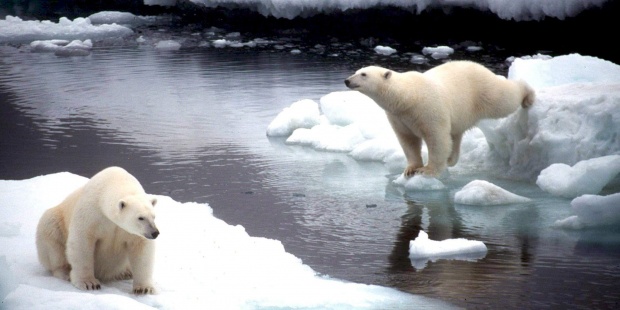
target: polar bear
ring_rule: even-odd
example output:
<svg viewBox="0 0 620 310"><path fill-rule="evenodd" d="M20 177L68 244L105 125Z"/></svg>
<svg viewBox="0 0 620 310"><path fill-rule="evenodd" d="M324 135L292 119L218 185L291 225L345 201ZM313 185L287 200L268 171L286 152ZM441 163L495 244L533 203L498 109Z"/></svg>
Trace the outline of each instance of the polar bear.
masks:
<svg viewBox="0 0 620 310"><path fill-rule="evenodd" d="M413 71L401 73L377 66L364 67L345 80L345 85L352 90L356 90L368 96L383 108L405 154L408 165L404 171L406 178L416 174L423 174L429 176L437 176L448 166L455 166L459 157L461 140L464 133L483 118L503 118L516 111L520 107L527 108L532 105L535 99L535 92L526 82L509 80L492 72L480 64L469 61L450 61L422 73ZM422 140L427 144L429 154L428 164L424 166L421 151Z"/></svg>
<svg viewBox="0 0 620 310"><path fill-rule="evenodd" d="M154 258L154 240L160 233L154 221L155 217L154 209L157 199L146 194L143 188L136 178L120 167L109 167L96 174L83 186L74 191L58 205L45 211L37 225L36 244L40 263L56 277L70 281L76 287L83 290L100 290L100 281L119 280L133 278L133 293L138 294L151 294L155 293L152 277Z"/></svg>

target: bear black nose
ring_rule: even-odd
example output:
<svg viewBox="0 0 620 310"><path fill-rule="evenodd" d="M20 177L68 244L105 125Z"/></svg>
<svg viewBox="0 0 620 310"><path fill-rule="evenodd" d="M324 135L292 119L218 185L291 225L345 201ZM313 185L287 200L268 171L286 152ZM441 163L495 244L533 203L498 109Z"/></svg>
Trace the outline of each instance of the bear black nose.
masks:
<svg viewBox="0 0 620 310"><path fill-rule="evenodd" d="M344 81L346 86L348 87L350 83L351 82L347 79L345 79L345 81Z"/></svg>
<svg viewBox="0 0 620 310"><path fill-rule="evenodd" d="M158 238L156 237L159 235L159 231L156 231L152 233L152 239Z"/></svg>

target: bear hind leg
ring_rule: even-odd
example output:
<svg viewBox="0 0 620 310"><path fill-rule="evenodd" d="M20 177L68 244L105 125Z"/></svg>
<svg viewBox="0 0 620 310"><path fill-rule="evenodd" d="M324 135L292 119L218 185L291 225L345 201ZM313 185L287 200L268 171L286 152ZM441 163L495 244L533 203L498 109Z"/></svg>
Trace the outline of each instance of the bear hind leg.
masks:
<svg viewBox="0 0 620 310"><path fill-rule="evenodd" d="M455 166L458 161L460 154L460 148L463 134L459 134L453 134L452 137L452 151L447 161L448 166L452 167Z"/></svg>
<svg viewBox="0 0 620 310"><path fill-rule="evenodd" d="M49 209L42 216L37 227L36 236L36 240L37 252L40 263L57 278L68 281L71 269L71 267L67 260L65 243L66 239L64 234L60 227L63 225L62 218L58 216L55 209Z"/></svg>

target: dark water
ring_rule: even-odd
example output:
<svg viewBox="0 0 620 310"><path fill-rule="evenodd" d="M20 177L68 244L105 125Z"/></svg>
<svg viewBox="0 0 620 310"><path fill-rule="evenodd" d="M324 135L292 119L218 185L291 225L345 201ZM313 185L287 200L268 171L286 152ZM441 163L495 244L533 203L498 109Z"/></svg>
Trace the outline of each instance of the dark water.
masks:
<svg viewBox="0 0 620 310"><path fill-rule="evenodd" d="M317 152L303 147L285 145L281 139L268 139L265 134L268 123L283 109L299 99L317 99L331 92L345 90L342 80L366 62L375 62L397 68L421 68L398 59L353 57L352 61L340 57L307 53L296 55L272 49L192 48L165 53L149 47L127 46L99 46L87 57L62 58L49 54L23 52L11 47L0 48L0 179L23 179L64 170L88 177L109 165L123 166L140 180L149 193L167 195L180 202L208 202L217 217L232 225L242 224L250 235L281 240L287 250L319 273L346 280L392 287L408 292L441 299L469 308L617 308L620 301L620 234L616 231L567 232L550 229L551 222L570 216L569 200L551 198L530 183L477 173L454 175L445 191L403 194L391 181L395 178L381 163L359 162L342 153ZM470 261L446 260L417 264L408 258L408 246L422 228L434 239L465 238L483 241L490 249L485 258ZM529 204L501 207L466 207L453 204L453 193L469 181L483 178L535 201ZM471 56L499 71L505 70L504 55Z"/></svg>

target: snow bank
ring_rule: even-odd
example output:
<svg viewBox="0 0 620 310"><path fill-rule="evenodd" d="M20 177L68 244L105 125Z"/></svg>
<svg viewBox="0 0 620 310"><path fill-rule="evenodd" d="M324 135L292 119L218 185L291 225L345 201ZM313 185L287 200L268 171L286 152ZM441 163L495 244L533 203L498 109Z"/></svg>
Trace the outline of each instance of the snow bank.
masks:
<svg viewBox="0 0 620 310"><path fill-rule="evenodd" d="M161 233L157 240L155 278L158 295L138 296L131 294L131 280L104 283L100 291L86 292L76 289L68 282L53 277L38 263L35 242L36 226L41 215L46 209L57 204L73 190L87 182L86 178L65 172L19 181L0 181L0 268L0 301L6 309L63 309L74 308L105 309L196 309L200 308L221 309L300 308L331 309L408 309L421 306L444 307L449 305L384 287L344 282L318 275L298 258L286 252L280 241L249 236L241 226L232 226L214 217L209 205L194 203L179 203L166 196L158 196L157 223Z"/></svg>
<svg viewBox="0 0 620 310"><path fill-rule="evenodd" d="M530 199L510 192L496 185L484 180L474 180L467 184L462 189L455 193L454 202L458 204L473 205L499 205L530 202Z"/></svg>
<svg viewBox="0 0 620 310"><path fill-rule="evenodd" d="M439 259L470 260L477 260L485 257L487 252L487 247L483 242L461 238L455 239L448 239L441 241L430 240L426 232L421 230L415 240L410 241L409 250L409 256L413 264L416 269L421 269L425 267L427 261L435 261Z"/></svg>

